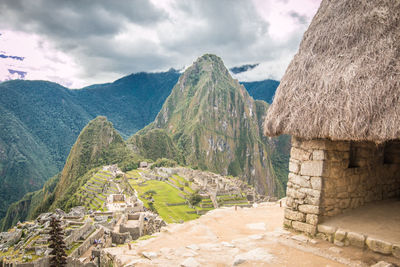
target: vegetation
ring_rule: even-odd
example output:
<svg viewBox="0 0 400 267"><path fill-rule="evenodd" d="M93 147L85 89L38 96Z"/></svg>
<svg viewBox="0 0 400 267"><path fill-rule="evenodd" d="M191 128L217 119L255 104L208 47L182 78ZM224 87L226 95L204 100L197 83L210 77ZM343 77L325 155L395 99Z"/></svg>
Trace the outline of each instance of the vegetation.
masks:
<svg viewBox="0 0 400 267"><path fill-rule="evenodd" d="M90 129L83 135L78 137L79 132L91 119L100 114L108 116L123 137L127 137L152 121L165 101L164 107L154 123L129 140L129 146L133 146L143 158L153 159L166 158L174 160L179 164L220 172L228 171L232 175L244 175L252 168L260 169L263 164L246 157L246 152L249 148L251 154L257 155L255 145L260 143L259 137L254 134L255 124L247 125L244 119L233 119L232 114L242 114L248 111L244 103L248 100L246 92L238 91L237 84L229 76L223 64L210 55L206 55L203 61L190 68L185 85L184 95L171 91L180 74L173 70L168 72L151 74L145 73L133 74L108 84L90 86L81 90L70 90L54 83L42 81L27 81L17 80L0 83L0 156L0 218L4 217L0 226L4 231L19 220L23 220L57 207L68 208L76 204L78 199L72 196L78 188L90 178L89 171L103 164L118 163L124 171L135 170L141 158L132 154L126 147L120 135L115 130L99 133L98 129ZM284 176L285 158L273 153L271 159L276 170L273 174L263 173L257 175L264 178L275 174L279 179ZM253 96L263 97L263 87L267 92L274 90L271 81L264 81L252 87L251 83L245 84ZM105 146L107 133L112 133L112 144ZM248 127L252 128L241 135L234 134ZM213 65L212 72L204 71L209 64ZM233 161L227 162L226 152L233 157ZM213 152L207 157L207 147L212 147ZM257 118L262 117L266 108L261 112L257 112ZM228 128L224 130L222 122L227 123ZM75 140L78 146L70 150ZM166 123L173 126L166 131ZM67 161L62 173L57 175ZM266 155L267 149L259 148ZM103 125L113 126L108 122ZM166 120L160 119L165 115Z"/></svg>
<svg viewBox="0 0 400 267"><path fill-rule="evenodd" d="M64 234L60 224L60 220L54 217L53 216L50 222L50 228L51 228L49 233L50 237L48 241L50 243L48 247L53 249L50 253L51 256L50 261L50 266L53 267L59 267L66 266L67 262L67 258L66 260L67 255L65 251L66 246L63 238Z"/></svg>
<svg viewBox="0 0 400 267"><path fill-rule="evenodd" d="M267 79L267 80L252 82L242 82L242 83L245 87L250 95L255 99L259 100L263 100L268 103L271 104L276 90L279 85L279 81L273 80Z"/></svg>
<svg viewBox="0 0 400 267"><path fill-rule="evenodd" d="M151 165L151 169L154 169L156 167L173 167L177 166L177 162L171 159L163 158L159 158Z"/></svg>
<svg viewBox="0 0 400 267"><path fill-rule="evenodd" d="M128 137L149 123L153 121L162 104L179 78L179 73L172 70L167 72L157 73L138 73L127 76L112 83L92 86L78 90L71 90L52 82L38 81L13 80L0 83L0 212L0 219L4 217L8 208L11 203L19 200L28 192L40 189L47 180L57 174L63 167L71 148L83 127L98 115L105 115L112 121L123 137ZM128 168L135 167L129 164Z"/></svg>
<svg viewBox="0 0 400 267"><path fill-rule="evenodd" d="M165 130L161 129L152 129L147 132L146 128L141 131L144 134L137 134L131 137L127 142L132 145L135 153L139 154L144 157L152 160L156 160L162 158L167 158L172 159L178 162L183 163L182 157L179 151L174 143L170 137Z"/></svg>
<svg viewBox="0 0 400 267"><path fill-rule="evenodd" d="M198 204L202 201L202 197L196 192L195 192L191 194L190 194L188 198L188 203L189 201L190 205L194 206Z"/></svg>
<svg viewBox="0 0 400 267"><path fill-rule="evenodd" d="M128 161L135 156L126 148L126 144L122 138L115 130L110 122L104 117L98 117L90 122L82 131L72 149L62 172L41 190L28 194L20 201L12 205L8 211L2 225L3 229L7 229L18 221L22 221L26 219L32 219L40 213L57 208L61 208L67 210L71 207L79 203L78 199L73 196L83 184L84 184L91 178L97 167L104 165Z"/></svg>
<svg viewBox="0 0 400 267"><path fill-rule="evenodd" d="M170 223L190 220L195 219L200 216L195 213L195 209L189 207L185 204L179 205L169 205L167 204L185 203L186 199L182 197L182 192L165 182L154 180L147 181L143 184L136 180L130 180L131 185L135 188L138 193L140 199L144 202L146 207L150 209L154 208L157 212L166 222ZM153 202L147 200L145 194L145 193L149 191L153 191L157 193L152 193Z"/></svg>
<svg viewBox="0 0 400 267"><path fill-rule="evenodd" d="M187 69L166 100L155 121L133 136L128 142L134 147L135 151L144 157L149 157L155 160L162 158L174 159L179 163L203 170L208 170L218 173L242 177L251 184L255 186L258 192L273 195L284 195L282 176L275 172L274 167L280 168L285 164L272 165L272 151L279 153L278 149L270 147L271 143L262 135L262 123L269 105L263 101L254 101L240 84L230 76L221 59L213 55L206 54L198 59L192 66ZM288 157L277 157L275 158L285 161Z"/></svg>

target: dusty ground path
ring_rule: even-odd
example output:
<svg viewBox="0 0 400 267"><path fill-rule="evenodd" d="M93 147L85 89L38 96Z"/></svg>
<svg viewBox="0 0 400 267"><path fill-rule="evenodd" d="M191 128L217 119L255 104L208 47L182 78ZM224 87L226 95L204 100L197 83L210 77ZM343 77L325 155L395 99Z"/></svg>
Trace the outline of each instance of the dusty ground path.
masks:
<svg viewBox="0 0 400 267"><path fill-rule="evenodd" d="M243 266L368 266L384 258L360 250L349 248L338 248L325 241L315 241L304 236L291 233L282 229L283 209L274 203L264 203L255 208L225 208L214 210L196 220L180 224L171 224L163 232L159 233L153 238L135 243L131 245L131 250L126 246L114 248L107 248L106 252L115 257L117 266L182 266L230 266L234 265Z"/></svg>

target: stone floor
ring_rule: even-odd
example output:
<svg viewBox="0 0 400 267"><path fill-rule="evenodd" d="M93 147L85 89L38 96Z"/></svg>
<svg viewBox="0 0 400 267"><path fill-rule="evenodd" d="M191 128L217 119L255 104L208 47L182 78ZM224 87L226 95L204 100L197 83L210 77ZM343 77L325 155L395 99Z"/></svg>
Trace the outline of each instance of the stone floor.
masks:
<svg viewBox="0 0 400 267"><path fill-rule="evenodd" d="M334 217L323 220L324 225L332 226L349 231L363 234L367 236L372 237L392 243L400 243L400 199L395 200L387 200L374 203L370 203L364 206Z"/></svg>
<svg viewBox="0 0 400 267"><path fill-rule="evenodd" d="M303 235L297 235L282 229L284 207L279 207L279 203L263 203L254 208L225 208L213 210L198 219L180 224L170 224L160 233L155 234L153 238L113 248L107 248L103 251L113 259L114 266L223 266L291 266L295 267L304 266L311 267L328 266L333 267L346 266L363 267L372 265L382 260L396 264L400 266L400 260L395 258L352 247L337 247L333 244L322 240L315 240Z"/></svg>

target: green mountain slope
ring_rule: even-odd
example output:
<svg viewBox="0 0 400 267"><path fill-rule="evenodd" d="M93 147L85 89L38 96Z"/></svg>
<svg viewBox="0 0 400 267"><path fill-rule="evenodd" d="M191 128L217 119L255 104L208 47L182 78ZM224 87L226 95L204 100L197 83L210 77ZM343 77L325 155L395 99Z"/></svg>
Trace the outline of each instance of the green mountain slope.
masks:
<svg viewBox="0 0 400 267"><path fill-rule="evenodd" d="M112 83L94 85L78 90L71 90L55 83L43 81L33 81L15 80L0 83L0 193L0 218L4 217L8 206L13 202L23 197L25 193L39 189L51 177L57 174L63 167L71 148L83 127L92 119L99 115L104 115L111 121L123 137L128 137L154 120L162 105L180 76L179 72L172 70L167 72L153 73L139 73L126 76ZM257 87L250 86L254 83L246 83L251 96L255 91L258 97L265 100L262 93L265 88L266 96L270 95L270 91L274 89L270 80L257 82ZM155 151L165 156L172 157L178 160L175 146L166 146L167 151ZM147 140L137 140L158 147ZM155 132L159 138L164 138L159 132Z"/></svg>
<svg viewBox="0 0 400 267"><path fill-rule="evenodd" d="M112 83L100 85L96 85L78 90L71 90L54 83L42 81L29 81L17 80L0 83L0 193L0 218L3 218L9 205L23 197L25 193L41 188L46 180L53 176L62 169L69 152L81 130L89 121L99 115L106 115L114 122L123 136L129 136L149 123L154 119L162 104L179 77L179 73L172 71L161 73L140 73L127 76Z"/></svg>
<svg viewBox="0 0 400 267"><path fill-rule="evenodd" d="M239 176L256 187L259 192L275 195L283 195L283 183L277 179L271 163L268 145L262 135L262 124L268 105L263 101L254 101L243 86L233 79L219 57L207 54L201 57L189 68L181 76L157 116L155 121L127 141L134 147L136 152L149 156L159 157L155 150L170 147L172 143L181 152L184 162L189 165L227 175ZM168 134L169 138L164 137L162 142L155 146L151 145L146 148L136 140L141 139L147 139L151 142L151 136L155 129L162 129Z"/></svg>
<svg viewBox="0 0 400 267"><path fill-rule="evenodd" d="M48 181L42 189L25 195L20 201L11 205L3 221L2 230L8 229L13 224L19 220L31 219L40 213L56 208L68 209L73 205L69 202L70 198L76 191L83 184L90 178L90 175L84 175L94 168L104 165L118 163L133 157L122 138L113 127L112 123L108 121L105 117L97 117L88 124L81 132L71 150L65 165L61 173Z"/></svg>

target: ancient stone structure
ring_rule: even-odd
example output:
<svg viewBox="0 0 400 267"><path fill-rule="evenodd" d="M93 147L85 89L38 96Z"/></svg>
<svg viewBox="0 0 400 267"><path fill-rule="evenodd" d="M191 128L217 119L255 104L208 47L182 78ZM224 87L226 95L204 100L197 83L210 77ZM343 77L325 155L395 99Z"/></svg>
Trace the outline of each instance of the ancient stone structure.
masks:
<svg viewBox="0 0 400 267"><path fill-rule="evenodd" d="M267 136L292 135L293 145L289 167L290 171L287 192L287 208L285 214L285 225L310 234L322 233L338 245L355 244L368 246L371 250L386 254L393 248L392 254L396 256L400 242L397 231L393 231L392 245L382 240L378 242L366 236L382 233L381 237L389 240L391 233L384 233L385 227L389 225L385 217L398 213L397 207L391 211L383 209L390 215L380 214L376 220L382 220L382 227L375 227L373 231L364 228L364 233L357 234L358 229L354 225L363 223L362 219L349 227L354 229L330 229L316 226L324 222L325 226L336 218L337 225L344 225L344 220L338 221L348 215L353 223L359 218L346 211L360 207L357 211L364 210L361 206L369 206L397 202L392 199L400 196L400 139L399 62L400 54L392 52L399 49L400 43L396 41L400 31L400 25L394 22L398 18L390 13L397 8L393 1L358 1L346 0L336 1L322 0L319 8L304 36L298 51L289 65L277 89L264 123L264 131ZM381 17L376 16L376 10L385 10ZM380 41L383 35L388 37L385 42ZM370 224L376 219L370 218Z"/></svg>
<svg viewBox="0 0 400 267"><path fill-rule="evenodd" d="M359 142L319 140L304 141L293 137L289 170L289 179L287 189L287 207L285 211L285 225L310 234L316 234L318 223L322 221L324 217L330 217L373 201L388 199L400 196L400 142L389 142L380 146L370 142Z"/></svg>

